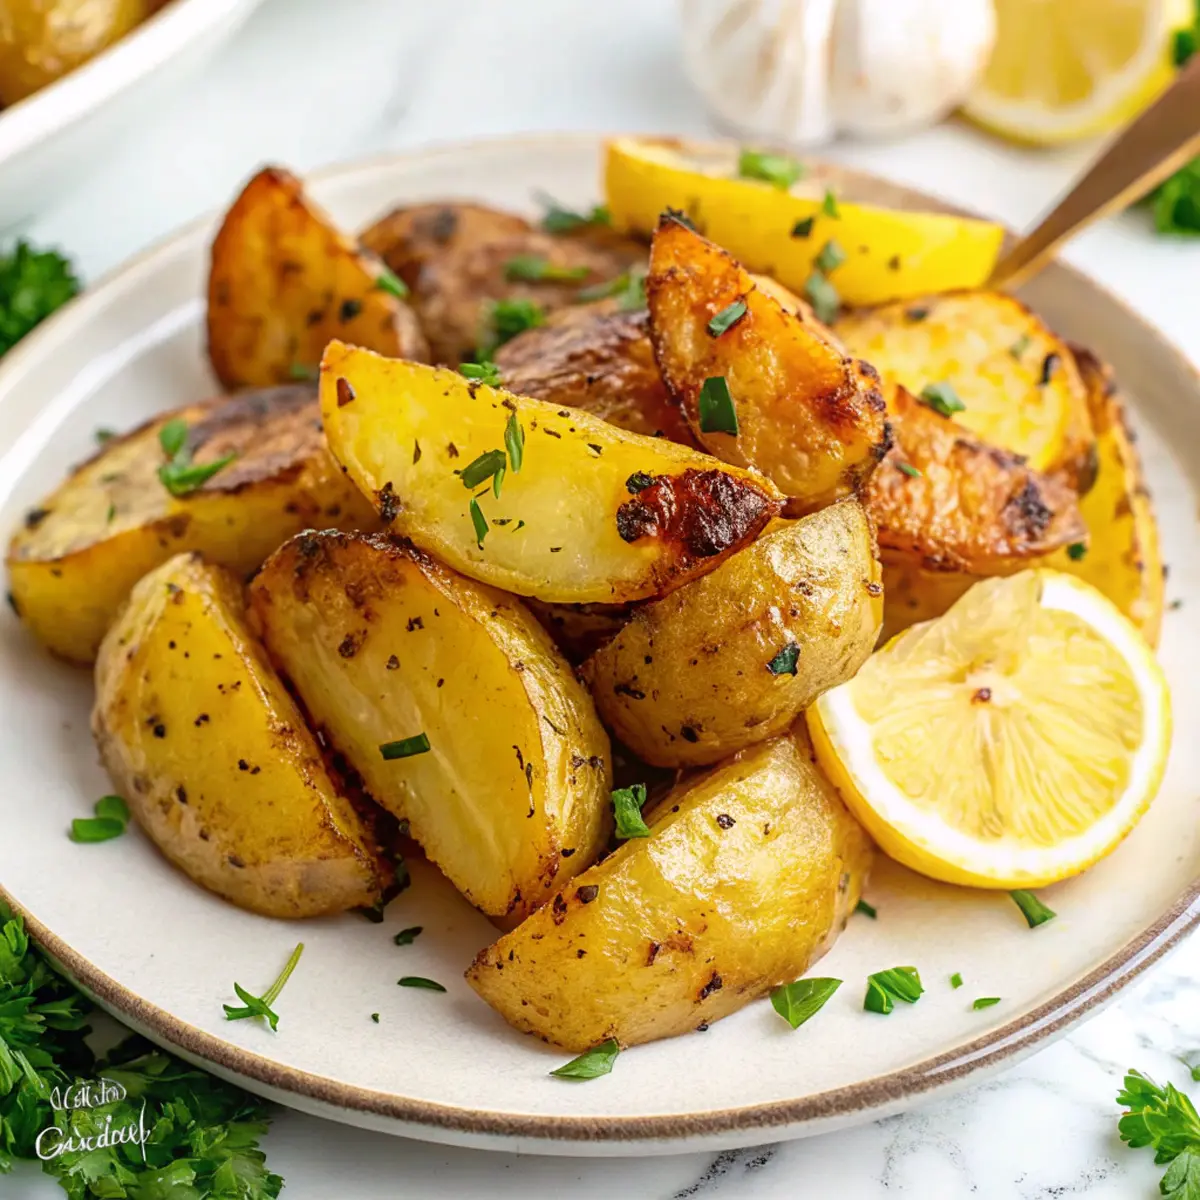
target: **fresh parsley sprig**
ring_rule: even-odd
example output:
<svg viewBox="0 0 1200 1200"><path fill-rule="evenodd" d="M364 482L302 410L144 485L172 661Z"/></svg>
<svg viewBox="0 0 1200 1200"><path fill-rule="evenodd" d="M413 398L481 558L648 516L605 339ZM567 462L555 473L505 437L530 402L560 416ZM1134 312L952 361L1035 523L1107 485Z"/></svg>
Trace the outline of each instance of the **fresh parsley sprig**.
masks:
<svg viewBox="0 0 1200 1200"><path fill-rule="evenodd" d="M1131 1069L1124 1078L1124 1085L1117 1097L1117 1103L1127 1110L1119 1120L1118 1129L1121 1138L1132 1148L1152 1147L1157 1165L1170 1164L1160 1183L1160 1193L1169 1200L1197 1200L1200 1196L1200 1116L1189 1097L1170 1084L1161 1087L1148 1077Z"/></svg>
<svg viewBox="0 0 1200 1200"><path fill-rule="evenodd" d="M236 458L236 452L230 452L211 462L203 464L193 464L191 450L187 447L188 427L183 419L175 418L166 422L159 431L160 446L170 460L158 468L158 479L172 495L178 497L186 496L197 489Z"/></svg>
<svg viewBox="0 0 1200 1200"><path fill-rule="evenodd" d="M79 291L79 283L68 260L54 250L38 251L22 239L8 254L0 254L0 358L42 321L73 297Z"/></svg>
<svg viewBox="0 0 1200 1200"><path fill-rule="evenodd" d="M277 1031L279 1018L271 1007L277 999L297 966L304 949L304 943L298 943L278 977L261 997L253 996L235 982L234 991L243 1002L243 1006L222 1005L228 1021L258 1017L266 1019L272 1031Z"/></svg>
<svg viewBox="0 0 1200 1200"><path fill-rule="evenodd" d="M625 839L649 837L651 832L642 815L642 811L647 799L647 787L641 783L614 790L611 795L614 812L617 837Z"/></svg>

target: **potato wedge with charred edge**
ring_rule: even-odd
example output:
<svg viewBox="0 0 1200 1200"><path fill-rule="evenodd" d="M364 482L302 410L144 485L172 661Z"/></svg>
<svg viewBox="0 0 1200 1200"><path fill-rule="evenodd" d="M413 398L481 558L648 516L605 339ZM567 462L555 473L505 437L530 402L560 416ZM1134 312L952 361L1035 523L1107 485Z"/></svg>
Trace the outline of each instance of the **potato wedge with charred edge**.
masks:
<svg viewBox="0 0 1200 1200"><path fill-rule="evenodd" d="M218 398L167 413L110 442L30 511L8 547L7 562L11 594L19 614L38 639L60 657L90 664L103 636L138 578L180 551L195 550L245 576L287 537L311 526L374 530L380 525L376 513L338 468L325 446L314 387L294 385ZM157 478L165 459L158 432L172 418L188 423L187 448L197 465L212 462L232 452L238 456L191 493L175 498Z"/></svg>
<svg viewBox="0 0 1200 1200"><path fill-rule="evenodd" d="M361 778L371 797L410 825L412 834L467 899L489 915L517 920L549 898L551 889L591 864L611 832L611 750L590 698L534 617L515 598L458 575L407 543L330 532L302 534L274 553L252 584L252 606L271 657L296 690L314 723ZM424 733L431 749L400 759L384 759L381 746Z"/></svg>
<svg viewBox="0 0 1200 1200"><path fill-rule="evenodd" d="M498 349L495 358L506 390L556 405L583 409L618 427L643 435L662 436L685 445L696 445L684 415L663 384L648 336L648 317L645 311L623 311L613 300L561 309L549 317L545 325L522 333Z"/></svg>
<svg viewBox="0 0 1200 1200"><path fill-rule="evenodd" d="M185 553L174 557L143 578L102 644L96 666L96 699L91 722L104 765L143 829L166 857L199 884L242 907L273 917L316 916L379 903L386 871L369 829L326 771L318 745L246 625L240 582L229 572Z"/></svg>
<svg viewBox="0 0 1200 1200"><path fill-rule="evenodd" d="M1142 480L1141 467L1132 432L1127 426L1123 402L1109 368L1086 349L1072 348L1088 392L1089 408L1096 433L1098 472L1094 487L1080 500L1080 511L1089 536L1085 551L1059 551L1046 565L1079 576L1100 590L1136 624L1152 647L1158 644L1164 596L1164 574L1158 531L1150 495Z"/></svg>
<svg viewBox="0 0 1200 1200"><path fill-rule="evenodd" d="M430 351L412 310L399 298L378 285L385 266L338 230L326 213L306 198L301 181L283 169L268 167L253 177L228 211L213 244L208 289L207 332L209 357L218 379L225 387L268 386L295 379L297 370L314 369L327 342L335 336L390 354L424 361Z"/></svg>
<svg viewBox="0 0 1200 1200"><path fill-rule="evenodd" d="M715 567L723 558L752 541L781 507L781 497L766 479L665 440L627 433L580 410L563 409L464 379L457 372L388 359L335 341L327 348L321 370L322 413L329 447L366 495L373 498L386 524L466 575L515 593L563 603L618 603L659 594ZM509 457L502 481L469 473L473 486L464 486L463 471L488 453L504 459L508 428L520 430L524 441L519 471Z"/></svg>
<svg viewBox="0 0 1200 1200"><path fill-rule="evenodd" d="M1087 491L1095 477L1095 447L1084 387L1068 347L1025 305L1005 293L982 291L946 293L849 313L837 323L836 332L853 353L872 363L886 381L894 381L917 395L929 384L950 384L966 407L954 419L984 442L1026 457L1036 470L1059 474L1080 493Z"/></svg>
<svg viewBox="0 0 1200 1200"><path fill-rule="evenodd" d="M732 257L674 218L664 217L655 235L647 284L651 339L662 376L703 447L725 461L761 470L800 508L817 508L859 488L889 445L885 409L873 370L844 356L814 322L807 322L782 306L771 291L762 290ZM738 433L715 431L701 413L700 394L707 378L725 377L736 412ZM710 333L710 322L735 305L745 305L745 312L720 334Z"/></svg>
<svg viewBox="0 0 1200 1200"><path fill-rule="evenodd" d="M704 766L783 732L820 693L851 678L873 650L883 614L883 591L870 521L859 502L849 498L798 521L781 522L709 574L637 610L618 634L587 661L582 669L603 718L618 738L647 762L661 766Z"/></svg>
<svg viewBox="0 0 1200 1200"><path fill-rule="evenodd" d="M678 785L650 815L651 837L630 840L556 894L550 903L478 955L466 976L472 987L513 1026L571 1051L582 1051L610 1037L627 1046L694 1030L733 1012L776 986L797 979L831 945L857 902L872 860L872 844L815 765L806 733L800 729L745 751L707 773Z"/></svg>
<svg viewBox="0 0 1200 1200"><path fill-rule="evenodd" d="M863 502L875 522L884 562L901 561L933 570L966 571L979 576L1006 573L1085 536L1074 492L1066 483L1031 470L1018 455L975 441L954 421L939 414L900 387L889 387L889 409L896 442L863 491Z"/></svg>

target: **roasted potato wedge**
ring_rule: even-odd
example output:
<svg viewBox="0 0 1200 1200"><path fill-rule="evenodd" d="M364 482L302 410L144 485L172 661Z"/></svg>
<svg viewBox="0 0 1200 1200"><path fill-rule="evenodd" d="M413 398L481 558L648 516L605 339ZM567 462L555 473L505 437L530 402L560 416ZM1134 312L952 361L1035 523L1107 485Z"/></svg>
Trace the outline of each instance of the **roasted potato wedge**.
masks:
<svg viewBox="0 0 1200 1200"><path fill-rule="evenodd" d="M799 727L676 787L649 817L650 838L628 840L616 852L575 879L548 904L479 955L466 975L471 986L514 1027L572 1051L581 1051L611 1037L627 1046L694 1030L733 1012L778 985L795 980L830 946L856 904L871 863L872 845L814 763L808 737Z"/></svg>
<svg viewBox="0 0 1200 1200"><path fill-rule="evenodd" d="M380 525L372 508L339 469L324 445L315 389L294 385L218 398L168 413L110 442L26 515L24 526L12 537L7 556L10 592L18 612L35 635L53 652L70 660L89 664L122 602L140 577L180 551L195 550L243 575L255 569L282 540L311 526L374 530ZM173 497L157 476L166 459L159 442L159 431L172 418L189 424L187 448L198 465L235 453L237 458L187 495Z"/></svg>
<svg viewBox="0 0 1200 1200"><path fill-rule="evenodd" d="M466 898L490 916L518 919L549 898L550 889L591 864L611 832L611 750L590 698L532 615L513 597L458 575L407 543L330 532L300 534L270 558L251 586L252 606L269 653L296 690L314 723L362 780L369 794L386 809L410 822L411 833ZM383 745L424 733L430 750L397 760L383 757Z"/></svg>
<svg viewBox="0 0 1200 1200"><path fill-rule="evenodd" d="M1019 301L1005 293L980 291L947 293L850 313L837 323L836 332L853 353L866 359L888 380L895 381L917 395L929 384L950 384L966 407L954 419L988 444L1025 456L1035 470L1058 473L1081 494L1090 487L1095 475L1094 441L1084 387L1068 347Z"/></svg>
<svg viewBox="0 0 1200 1200"><path fill-rule="evenodd" d="M1088 351L1074 347L1074 354L1088 392L1089 408L1096 433L1098 470L1095 485L1080 501L1080 512L1088 533L1088 546L1061 550L1046 565L1082 577L1105 594L1138 626L1152 647L1158 644L1164 597L1164 572L1158 532L1151 497L1143 482L1133 434L1127 426L1123 402L1109 368Z"/></svg>
<svg viewBox="0 0 1200 1200"><path fill-rule="evenodd" d="M687 446L697 444L683 415L663 383L649 339L646 310L624 311L612 300L564 308L550 315L544 326L525 331L498 349L495 358L505 389L555 405L583 409L612 424L635 433L664 437Z"/></svg>
<svg viewBox="0 0 1200 1200"><path fill-rule="evenodd" d="M103 763L141 826L166 857L199 884L244 908L273 917L309 917L379 903L385 873L370 830L327 772L315 739L246 625L240 583L228 570L204 563L198 554L181 554L158 567L137 584L124 611L103 642L96 665L96 698L91 722Z"/></svg>
<svg viewBox="0 0 1200 1200"><path fill-rule="evenodd" d="M851 678L873 650L883 614L883 592L871 523L859 502L849 498L798 521L782 522L712 572L639 609L617 635L584 664L583 675L607 724L629 748L650 764L681 767L710 764L786 730L818 694Z"/></svg>
<svg viewBox="0 0 1200 1200"><path fill-rule="evenodd" d="M885 406L872 369L845 357L817 326L783 307L772 292L762 290L732 257L675 218L664 217L653 240L647 288L651 339L662 376L704 449L726 461L762 471L800 508L817 508L860 487L887 449ZM736 412L736 433L724 430L702 408L702 391L711 377L724 377ZM715 336L712 323L735 305L744 305L745 312Z"/></svg>
<svg viewBox="0 0 1200 1200"><path fill-rule="evenodd" d="M330 217L306 197L301 181L283 169L268 167L252 178L229 210L213 243L208 290L207 329L209 357L218 379L226 388L262 387L294 380L298 371L314 369L328 340L336 336L384 353L420 360L428 359L429 347L409 305L378 283L386 268L334 227Z"/></svg>
<svg viewBox="0 0 1200 1200"><path fill-rule="evenodd" d="M322 414L330 449L365 495L373 498L386 524L466 575L515 593L563 603L619 603L659 594L715 567L724 557L752 541L782 505L768 480L669 441L627 433L580 410L562 409L465 379L456 372L388 359L335 341L327 348L321 370ZM524 438L520 466L505 456L506 434L519 430ZM488 453L508 464L502 483L486 471Z"/></svg>
<svg viewBox="0 0 1200 1200"><path fill-rule="evenodd" d="M1017 455L974 440L955 421L940 415L901 387L888 387L888 405L896 443L863 489L863 501L876 524L881 551L886 562L898 561L931 570L970 572L977 576L1006 573L1085 536L1074 492L1063 480L1038 474Z"/></svg>

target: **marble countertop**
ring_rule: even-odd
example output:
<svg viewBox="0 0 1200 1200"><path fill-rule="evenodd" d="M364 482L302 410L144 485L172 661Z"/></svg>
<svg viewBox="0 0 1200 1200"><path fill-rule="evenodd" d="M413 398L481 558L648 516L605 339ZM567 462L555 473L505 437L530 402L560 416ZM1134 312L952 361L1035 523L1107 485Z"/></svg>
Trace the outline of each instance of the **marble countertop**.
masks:
<svg viewBox="0 0 1200 1200"><path fill-rule="evenodd" d="M713 130L684 77L677 51L675 0L608 0L600 6L552 0L441 0L436 6L409 0L269 0L186 98L131 129L119 154L30 227L29 236L67 247L91 280L181 224L226 202L242 179L268 158L302 172L321 164L439 141L528 130L646 130L704 134ZM268 1140L270 1165L285 1177L287 1200L369 1200L446 1195L458 1198L575 1195L580 1200L605 1198L844 1196L856 1200L901 1196L997 1200L1084 1196L1094 1200L1157 1195L1158 1176L1147 1151L1131 1152L1117 1140L1115 1095L1127 1066L1182 1085L1189 1079L1177 1056L1200 1048L1200 941L1193 940L1103 1015L1023 1064L954 1097L840 1134L742 1151L651 1159L570 1160L501 1155L420 1145L282 1112ZM1041 154L1002 146L953 123L889 145L838 145L827 155L911 183L1019 226L1032 222L1087 160L1089 147ZM1200 362L1200 329L1190 297L1200 266L1200 246L1155 239L1141 214L1099 224L1072 244L1067 256L1131 302ZM35 1172L23 1171L0 1184L7 1200L48 1200L63 1193Z"/></svg>

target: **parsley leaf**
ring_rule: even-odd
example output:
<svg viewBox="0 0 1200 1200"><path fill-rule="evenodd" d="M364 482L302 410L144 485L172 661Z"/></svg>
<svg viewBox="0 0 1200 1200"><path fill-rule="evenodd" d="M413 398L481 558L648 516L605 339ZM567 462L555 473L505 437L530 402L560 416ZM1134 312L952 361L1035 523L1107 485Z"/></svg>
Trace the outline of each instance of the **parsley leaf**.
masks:
<svg viewBox="0 0 1200 1200"><path fill-rule="evenodd" d="M646 307L647 302L645 288L646 271L641 268L632 268L631 270L602 283L582 289L576 293L576 301L582 303L617 297L621 311L636 311Z"/></svg>
<svg viewBox="0 0 1200 1200"><path fill-rule="evenodd" d="M516 412L511 412L506 424L504 438L510 465L514 473L520 473L523 463L523 452L525 441L524 431L518 420Z"/></svg>
<svg viewBox="0 0 1200 1200"><path fill-rule="evenodd" d="M551 263L546 257L535 255L519 255L505 262L505 278L511 281L538 282L576 282L585 279L590 272L587 266L571 267Z"/></svg>
<svg viewBox="0 0 1200 1200"><path fill-rule="evenodd" d="M413 736L382 744L379 747L382 759L389 761L409 757L428 752L431 748L429 738L425 733L421 732Z"/></svg>
<svg viewBox="0 0 1200 1200"><path fill-rule="evenodd" d="M827 188L825 191L821 207L824 214L834 219L840 219L840 213L835 194L832 190Z"/></svg>
<svg viewBox="0 0 1200 1200"><path fill-rule="evenodd" d="M944 417L950 417L957 413L966 411L966 406L958 395L953 386L945 382L937 382L926 385L922 390L919 397L920 401Z"/></svg>
<svg viewBox="0 0 1200 1200"><path fill-rule="evenodd" d="M866 901L860 898L856 905L855 912L866 916L872 919L877 919L877 909Z"/></svg>
<svg viewBox="0 0 1200 1200"><path fill-rule="evenodd" d="M615 1038L610 1038L549 1073L554 1077L579 1080L591 1080L610 1073L620 1050L619 1044Z"/></svg>
<svg viewBox="0 0 1200 1200"><path fill-rule="evenodd" d="M645 784L636 784L629 787L614 790L611 797L614 810L617 837L625 839L650 836L650 831L642 816L642 810L647 800L647 790Z"/></svg>
<svg viewBox="0 0 1200 1200"><path fill-rule="evenodd" d="M1020 909L1030 928L1035 928L1054 919L1057 914L1043 903L1039 899L1032 891L1021 889L1009 892L1012 899Z"/></svg>
<svg viewBox="0 0 1200 1200"><path fill-rule="evenodd" d="M712 317L707 324L707 330L710 336L717 337L725 333L747 313L747 305L744 299L739 298Z"/></svg>
<svg viewBox="0 0 1200 1200"><path fill-rule="evenodd" d="M793 676L797 675L797 666L800 650L799 644L791 642L779 651L767 664L767 670L774 675L788 674Z"/></svg>
<svg viewBox="0 0 1200 1200"><path fill-rule="evenodd" d="M823 246L814 260L814 267L823 274L827 275L846 261L847 255L840 243L833 239L829 239Z"/></svg>
<svg viewBox="0 0 1200 1200"><path fill-rule="evenodd" d="M817 317L823 324L829 324L836 320L841 303L839 294L833 284L818 270L814 270L806 279L803 290Z"/></svg>
<svg viewBox="0 0 1200 1200"><path fill-rule="evenodd" d="M415 940L423 931L423 926L413 926L404 929L397 933L393 939L395 945L400 946L411 945Z"/></svg>
<svg viewBox="0 0 1200 1200"><path fill-rule="evenodd" d="M545 312L541 305L524 298L493 301L485 311L484 328L477 354L477 361L486 361L492 358L496 349L527 329L538 327L545 323Z"/></svg>
<svg viewBox="0 0 1200 1200"><path fill-rule="evenodd" d="M815 1015L841 986L842 980L829 978L802 979L775 989L771 994L771 1003L775 1010L795 1029Z"/></svg>
<svg viewBox="0 0 1200 1200"><path fill-rule="evenodd" d="M871 974L868 978L868 988L864 1000L864 1010L887 1015L893 1010L895 999L910 1004L915 1003L924 991L917 969L911 966L902 966Z"/></svg>
<svg viewBox="0 0 1200 1200"><path fill-rule="evenodd" d="M159 431L159 442L164 453L170 458L175 458L182 452L186 443L188 431L187 423L178 417L166 422Z"/></svg>
<svg viewBox="0 0 1200 1200"><path fill-rule="evenodd" d="M923 475L920 469L909 463L901 461L895 464L898 470L909 477L918 478Z"/></svg>
<svg viewBox="0 0 1200 1200"><path fill-rule="evenodd" d="M385 267L377 278L375 287L400 299L408 298L409 290L406 284L389 269Z"/></svg>
<svg viewBox="0 0 1200 1200"><path fill-rule="evenodd" d="M706 433L720 432L735 436L739 433L736 411L727 380L724 376L713 376L706 379L701 388L698 399L699 430Z"/></svg>
<svg viewBox="0 0 1200 1200"><path fill-rule="evenodd" d="M799 162L785 155L742 149L739 155L737 173L740 178L757 180L768 183L782 190L787 190L806 173L803 166Z"/></svg>
<svg viewBox="0 0 1200 1200"><path fill-rule="evenodd" d="M469 513L472 521L477 543L477 548L482 550L484 540L489 530L488 522L476 498L472 497L469 503Z"/></svg>
<svg viewBox="0 0 1200 1200"><path fill-rule="evenodd" d="M1080 561L1086 556L1088 548L1087 544L1082 542L1068 544L1066 552L1070 560L1075 561Z"/></svg>
<svg viewBox="0 0 1200 1200"><path fill-rule="evenodd" d="M1118 1129L1121 1139L1134 1149L1148 1147L1154 1150L1156 1164L1170 1164L1160 1184L1160 1193L1171 1200L1200 1200L1200 1116L1189 1098L1170 1084L1160 1088L1151 1078L1131 1069L1124 1078L1124 1086L1116 1097L1117 1103L1127 1110L1119 1120Z"/></svg>
<svg viewBox="0 0 1200 1200"><path fill-rule="evenodd" d="M493 387L499 387L501 383L500 371L497 365L489 359L479 363L461 362L458 368L460 374L469 379L478 380L488 386Z"/></svg>
<svg viewBox="0 0 1200 1200"><path fill-rule="evenodd" d="M950 984L952 988L956 990L962 987L964 983L961 973L956 972L950 976Z"/></svg>
<svg viewBox="0 0 1200 1200"><path fill-rule="evenodd" d="M982 997L975 1000L972 1005L973 1010L983 1010L999 1004L1001 1001L1001 997Z"/></svg>
<svg viewBox="0 0 1200 1200"><path fill-rule="evenodd" d="M448 990L439 983L431 979L417 976L405 976L398 980L398 986L429 990L444 993Z"/></svg>
<svg viewBox="0 0 1200 1200"><path fill-rule="evenodd" d="M226 1019L230 1021L255 1017L264 1017L273 1031L277 1030L279 1018L271 1007L278 997L294 971L304 950L304 943L298 943L290 956L281 973L261 997L257 997L249 993L235 982L234 991L243 1002L243 1007L223 1005Z"/></svg>
<svg viewBox="0 0 1200 1200"><path fill-rule="evenodd" d="M800 219L795 222L790 232L790 237L795 238L808 238L811 234L816 218L811 216L806 218Z"/></svg>
<svg viewBox="0 0 1200 1200"><path fill-rule="evenodd" d="M53 250L37 251L21 239L9 254L0 254L0 358L42 321L74 296L79 291L79 284L67 259Z"/></svg>
<svg viewBox="0 0 1200 1200"><path fill-rule="evenodd" d="M124 799L115 795L108 795L97 801L94 806L95 818L77 818L72 821L71 839L79 843L96 843L110 840L120 836L124 833L130 819L130 811Z"/></svg>
<svg viewBox="0 0 1200 1200"><path fill-rule="evenodd" d="M181 418L175 418L166 422L159 431L159 443L170 461L158 467L158 476L161 483L173 496L182 497L194 491L237 457L236 452L231 452L211 462L204 464L193 464L191 451L187 446L188 426Z"/></svg>
<svg viewBox="0 0 1200 1200"><path fill-rule="evenodd" d="M498 473L504 471L506 466L506 456L504 450L492 449L479 455L461 471L460 478L464 486L469 489L477 487L491 479Z"/></svg>
<svg viewBox="0 0 1200 1200"><path fill-rule="evenodd" d="M546 232L554 234L568 233L589 225L611 226L611 215L606 205L597 205L583 213L567 209L547 194L539 194L537 198L545 210L541 223L542 229Z"/></svg>

